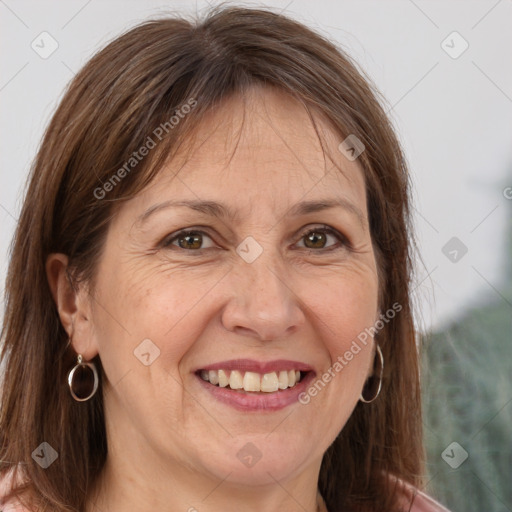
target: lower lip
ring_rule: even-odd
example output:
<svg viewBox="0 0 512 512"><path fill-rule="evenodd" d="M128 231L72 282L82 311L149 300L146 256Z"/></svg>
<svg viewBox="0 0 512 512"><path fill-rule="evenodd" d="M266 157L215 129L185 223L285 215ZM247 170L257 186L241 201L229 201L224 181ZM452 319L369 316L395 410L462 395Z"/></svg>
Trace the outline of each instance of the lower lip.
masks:
<svg viewBox="0 0 512 512"><path fill-rule="evenodd" d="M206 391L219 401L242 411L276 411L298 402L299 395L306 390L309 384L314 379L314 372L309 371L300 382L293 387L271 393L238 391L213 385L203 379L198 374L196 376Z"/></svg>

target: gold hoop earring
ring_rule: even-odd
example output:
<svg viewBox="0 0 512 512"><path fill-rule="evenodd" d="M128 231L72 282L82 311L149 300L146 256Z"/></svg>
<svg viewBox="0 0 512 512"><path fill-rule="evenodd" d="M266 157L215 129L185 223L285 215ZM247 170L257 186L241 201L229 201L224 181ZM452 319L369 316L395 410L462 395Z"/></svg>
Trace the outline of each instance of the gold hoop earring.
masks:
<svg viewBox="0 0 512 512"><path fill-rule="evenodd" d="M68 384L72 397L79 402L89 401L95 394L98 388L99 380L98 373L95 364L90 362L84 362L81 354L78 354L77 363L70 371L68 375Z"/></svg>
<svg viewBox="0 0 512 512"><path fill-rule="evenodd" d="M382 352L377 342L376 344L376 351L378 356L380 360L380 369L378 373L378 380L371 380L377 378L374 376L372 376L367 380L372 381L369 387L373 392L373 396L369 399L365 399L363 396L364 387L359 399L364 403L372 403L379 395L381 390L384 366L384 360ZM365 385L366 388L366 382Z"/></svg>

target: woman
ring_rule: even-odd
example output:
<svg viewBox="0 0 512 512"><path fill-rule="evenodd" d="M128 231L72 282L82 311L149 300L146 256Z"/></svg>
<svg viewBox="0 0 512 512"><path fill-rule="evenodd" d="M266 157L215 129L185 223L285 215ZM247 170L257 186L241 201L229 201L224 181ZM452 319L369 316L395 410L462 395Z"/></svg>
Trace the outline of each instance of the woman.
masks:
<svg viewBox="0 0 512 512"><path fill-rule="evenodd" d="M34 165L14 242L8 276L2 359L5 369L0 425L4 504L24 510L91 511L152 510L364 511L444 510L421 492L423 468L417 349L411 312L408 177L402 151L371 86L346 56L327 41L295 21L262 9L220 8L197 25L176 17L147 22L122 35L91 59L71 83L48 128Z"/></svg>

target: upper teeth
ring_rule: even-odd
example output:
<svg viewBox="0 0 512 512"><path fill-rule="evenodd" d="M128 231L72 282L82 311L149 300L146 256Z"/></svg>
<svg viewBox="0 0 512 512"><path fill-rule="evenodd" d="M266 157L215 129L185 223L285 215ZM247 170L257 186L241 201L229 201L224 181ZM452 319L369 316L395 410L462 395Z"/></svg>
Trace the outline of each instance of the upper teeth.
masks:
<svg viewBox="0 0 512 512"><path fill-rule="evenodd" d="M224 388L228 386L232 389L243 389L246 391L261 392L274 392L280 389L285 389L293 386L300 381L300 370L292 370L267 373L262 375L255 372L241 372L237 370L201 370L201 379Z"/></svg>

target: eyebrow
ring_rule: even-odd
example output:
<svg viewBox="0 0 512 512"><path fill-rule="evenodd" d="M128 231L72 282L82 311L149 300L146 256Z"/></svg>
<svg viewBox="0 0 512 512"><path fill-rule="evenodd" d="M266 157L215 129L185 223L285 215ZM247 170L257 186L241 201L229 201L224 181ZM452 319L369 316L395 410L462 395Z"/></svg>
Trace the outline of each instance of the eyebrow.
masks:
<svg viewBox="0 0 512 512"><path fill-rule="evenodd" d="M162 210L178 207L186 207L203 214L221 219L228 219L232 221L238 221L239 217L238 212L233 211L229 206L218 202L206 200L170 200L156 204L150 207L139 216L136 221L137 224L142 224L152 215ZM359 208L344 198L330 198L328 199L323 199L299 202L289 209L285 215L285 217L299 216L334 208L341 208L356 216L363 228L365 225L365 218Z"/></svg>

